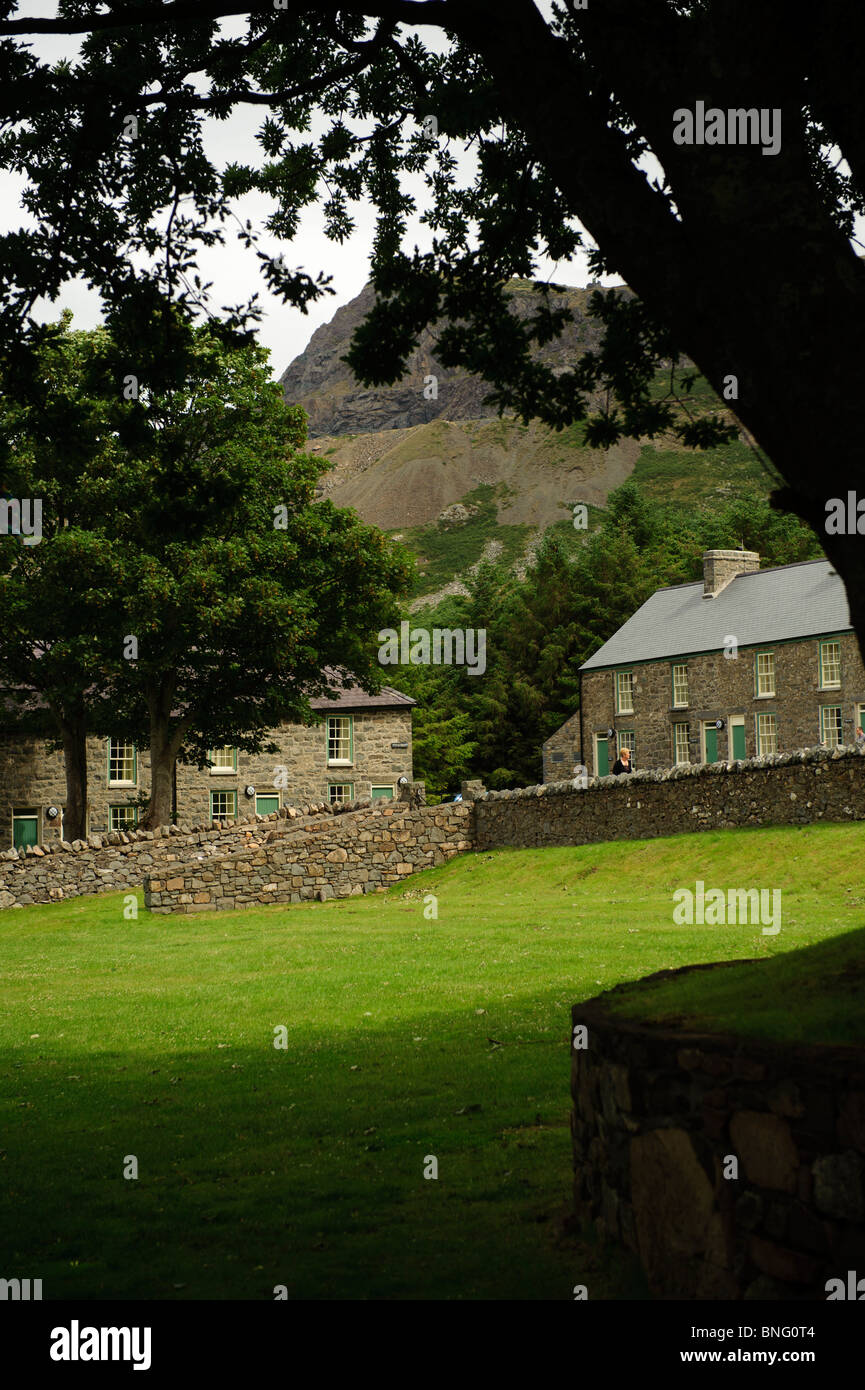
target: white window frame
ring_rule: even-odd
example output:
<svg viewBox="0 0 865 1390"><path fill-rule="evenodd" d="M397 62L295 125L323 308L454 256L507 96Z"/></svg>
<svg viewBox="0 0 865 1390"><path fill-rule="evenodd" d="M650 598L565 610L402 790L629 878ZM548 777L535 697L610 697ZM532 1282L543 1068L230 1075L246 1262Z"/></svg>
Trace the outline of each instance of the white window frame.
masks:
<svg viewBox="0 0 865 1390"><path fill-rule="evenodd" d="M635 677L633 671L615 672L616 714L634 714L634 699ZM625 688L630 693L624 697L630 701L627 705L622 703L623 695L623 683L626 683Z"/></svg>
<svg viewBox="0 0 865 1390"><path fill-rule="evenodd" d="M690 764L690 745L689 738L690 732L689 723L682 721L677 721L672 724L672 748L673 762L675 766ZM679 757L680 740L679 731L685 729L684 744L687 755L684 759Z"/></svg>
<svg viewBox="0 0 865 1390"><path fill-rule="evenodd" d="M109 831L122 831L136 826L138 822L138 807L128 803L126 804L115 804L109 805ZM128 811L132 813L132 819L121 823L115 824L115 812L126 812Z"/></svg>
<svg viewBox="0 0 865 1390"><path fill-rule="evenodd" d="M327 767L334 767L343 766L348 767L353 765L352 753L353 741L353 728L351 715L328 715L326 727L327 751ZM347 732L337 736L335 746L339 749L346 745L348 750L348 757L331 757L331 746L334 741L331 734L331 725L337 722L345 725Z"/></svg>
<svg viewBox="0 0 865 1390"><path fill-rule="evenodd" d="M836 747L843 744L843 707L839 705L821 705L820 710L820 743L828 747ZM838 737L830 743L826 736L826 713L831 710L838 712Z"/></svg>
<svg viewBox="0 0 865 1390"><path fill-rule="evenodd" d="M620 758L622 749L626 747L630 750L632 762L635 757L635 730L631 729L616 731L616 738L619 758Z"/></svg>
<svg viewBox="0 0 865 1390"><path fill-rule="evenodd" d="M768 711L756 714L756 747L758 756L766 756L778 752L777 713ZM771 747L765 747L767 740L772 743ZM771 734L767 731L771 728Z"/></svg>
<svg viewBox="0 0 865 1390"><path fill-rule="evenodd" d="M219 776L224 775L235 775L237 771L237 749L229 746L225 746L208 750L208 759L211 763L210 774ZM231 761L229 765L223 761L218 763L216 759L220 758L224 759L226 754L230 755Z"/></svg>
<svg viewBox="0 0 865 1390"><path fill-rule="evenodd" d="M672 686L673 708L687 708L689 704L689 680L687 663L673 663L672 668ZM678 698L677 693L677 685L680 689L684 685L684 699ZM677 680L677 672L684 672L684 679Z"/></svg>
<svg viewBox="0 0 865 1390"><path fill-rule="evenodd" d="M819 675L819 689L824 690L831 690L840 689L842 684L841 675L841 642L836 639L830 639L825 641L821 641L819 645L818 665ZM837 671L837 679L827 679L825 671L826 663L823 653L828 646L837 649L837 660L832 663Z"/></svg>
<svg viewBox="0 0 865 1390"><path fill-rule="evenodd" d="M328 783L328 800L329 804L345 804L350 801L354 800L354 785L351 783Z"/></svg>
<svg viewBox="0 0 865 1390"><path fill-rule="evenodd" d="M235 790L229 789L217 791L210 790L210 820L232 820L237 818L237 794ZM232 808L226 813L216 812L214 808L214 802L216 797L229 797Z"/></svg>
<svg viewBox="0 0 865 1390"><path fill-rule="evenodd" d="M137 753L135 744L126 740L109 738L108 743L108 784L109 788L120 787L137 787ZM115 747L131 750L131 756L132 778L112 778L112 765L116 760L112 752ZM130 758L124 757L124 766L129 762Z"/></svg>
<svg viewBox="0 0 865 1390"><path fill-rule="evenodd" d="M755 653L755 692L756 698L776 698L776 680L774 651L766 651L759 651ZM767 668L761 672L760 662L763 657L767 662ZM771 689L763 687L766 679L771 679Z"/></svg>

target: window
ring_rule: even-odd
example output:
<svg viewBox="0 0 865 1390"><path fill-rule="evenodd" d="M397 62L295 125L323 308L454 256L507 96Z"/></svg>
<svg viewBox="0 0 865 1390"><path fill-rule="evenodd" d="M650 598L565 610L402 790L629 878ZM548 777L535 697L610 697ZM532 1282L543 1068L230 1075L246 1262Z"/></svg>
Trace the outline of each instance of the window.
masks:
<svg viewBox="0 0 865 1390"><path fill-rule="evenodd" d="M562 763L564 760L564 756L563 752L559 751L555 751L550 754L552 764L553 763Z"/></svg>
<svg viewBox="0 0 865 1390"><path fill-rule="evenodd" d="M773 754L778 751L777 732L777 716L773 713L762 713L757 716L757 752L758 756Z"/></svg>
<svg viewBox="0 0 865 1390"><path fill-rule="evenodd" d="M617 672L616 677L616 707L617 713L634 713L633 701L634 693L634 677L633 672Z"/></svg>
<svg viewBox="0 0 865 1390"><path fill-rule="evenodd" d="M350 716L329 716L327 720L327 759L329 764L350 764L352 760L352 720Z"/></svg>
<svg viewBox="0 0 865 1390"><path fill-rule="evenodd" d="M820 712L820 727L821 743L831 746L843 743L842 730L842 711L840 706L822 706Z"/></svg>
<svg viewBox="0 0 865 1390"><path fill-rule="evenodd" d="M384 799L393 799L394 795L394 790L392 785L386 786L371 786L371 800Z"/></svg>
<svg viewBox="0 0 865 1390"><path fill-rule="evenodd" d="M672 671L673 701L673 707L687 707L689 700L688 669L687 664L673 664Z"/></svg>
<svg viewBox="0 0 865 1390"><path fill-rule="evenodd" d="M821 689L838 689L841 684L841 645L839 641L820 642L819 651L819 685Z"/></svg>
<svg viewBox="0 0 865 1390"><path fill-rule="evenodd" d="M234 819L236 814L236 791L212 791L210 795L211 811L211 819L216 820Z"/></svg>
<svg viewBox="0 0 865 1390"><path fill-rule="evenodd" d="M136 753L134 744L120 740L109 739L109 785L135 785L137 780Z"/></svg>
<svg viewBox="0 0 865 1390"><path fill-rule="evenodd" d="M121 831L125 829L134 827L138 821L138 807L128 804L117 804L109 806L109 830L114 831Z"/></svg>
<svg viewBox="0 0 865 1390"><path fill-rule="evenodd" d="M757 652L755 660L755 674L756 694L758 697L775 696L774 652Z"/></svg>
<svg viewBox="0 0 865 1390"><path fill-rule="evenodd" d="M621 754L622 749L628 748L632 756L632 762L635 751L635 734L634 730L617 730L617 736L619 753Z"/></svg>
<svg viewBox="0 0 865 1390"><path fill-rule="evenodd" d="M685 723L674 723L673 728L673 759L676 764L690 762L689 745L689 725Z"/></svg>
<svg viewBox="0 0 865 1390"><path fill-rule="evenodd" d="M211 764L211 774L229 774L237 772L237 751L234 747L226 746L208 750L208 757Z"/></svg>
<svg viewBox="0 0 865 1390"><path fill-rule="evenodd" d="M328 789L328 800L330 804L343 804L352 801L354 797L353 784L329 784Z"/></svg>

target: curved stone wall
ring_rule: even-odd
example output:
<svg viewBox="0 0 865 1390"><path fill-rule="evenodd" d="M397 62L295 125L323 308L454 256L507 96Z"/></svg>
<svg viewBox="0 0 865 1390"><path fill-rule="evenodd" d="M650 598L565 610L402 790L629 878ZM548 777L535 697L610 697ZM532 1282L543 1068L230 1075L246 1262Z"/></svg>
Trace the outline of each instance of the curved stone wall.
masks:
<svg viewBox="0 0 865 1390"><path fill-rule="evenodd" d="M851 1047L772 1045L728 1036L673 1032L611 1016L605 1009L606 994L573 1008L574 1044L572 1060L574 1191L577 1214L639 1256L653 1294L664 1299L827 1299L830 1279L865 1278L865 1050Z"/></svg>

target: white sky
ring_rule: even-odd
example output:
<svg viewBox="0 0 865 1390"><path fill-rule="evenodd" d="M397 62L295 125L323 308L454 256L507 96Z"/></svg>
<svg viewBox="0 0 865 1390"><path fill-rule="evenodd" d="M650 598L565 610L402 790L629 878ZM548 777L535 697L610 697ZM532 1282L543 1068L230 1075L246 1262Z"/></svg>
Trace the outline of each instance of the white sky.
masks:
<svg viewBox="0 0 865 1390"><path fill-rule="evenodd" d="M277 377L304 348L316 327L330 320L338 308L356 296L366 283L374 226L374 209L366 205L353 208L358 230L342 245L327 240L323 234L323 220L316 208L308 210L293 241L280 243L260 230L273 203L260 195L251 194L237 201L234 208L242 223L249 219L259 232L261 250L283 255L288 269L301 268L315 278L321 270L330 275L335 294L322 297L305 314L268 293L255 253L237 243L230 223L226 225L226 246L202 250L199 262L202 279L213 282L211 293L213 307L243 303L257 290L265 314L258 328L259 341L271 351L271 370ZM254 136L266 114L263 108L241 107L225 122L207 121L206 147L209 157L220 166L230 162L257 162L262 155ZM57 302L38 301L34 314L40 319L56 319L64 307L73 310L75 328L91 328L101 320L99 298L82 281L67 284ZM0 230L6 231L33 223L19 204L25 180L0 171ZM585 254L568 263L539 262L537 275L571 285L584 285L589 279ZM35 35L31 42L34 53L47 62L72 57L80 50L76 36ZM21 0L14 17L48 18L56 15L56 0ZM426 249L430 233L415 220L409 226L405 247ZM224 34L245 33L243 19L223 21ZM427 44L435 43L436 31L426 28L420 32ZM423 184L419 177L409 187L422 194ZM606 283L622 283L617 277L609 277Z"/></svg>

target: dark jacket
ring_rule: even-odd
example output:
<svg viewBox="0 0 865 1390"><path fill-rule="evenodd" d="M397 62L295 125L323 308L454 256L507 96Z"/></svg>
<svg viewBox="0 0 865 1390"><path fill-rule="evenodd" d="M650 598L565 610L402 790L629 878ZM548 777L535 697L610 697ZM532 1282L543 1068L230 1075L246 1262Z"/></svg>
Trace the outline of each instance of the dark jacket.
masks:
<svg viewBox="0 0 865 1390"><path fill-rule="evenodd" d="M625 764L619 757L614 765L612 771L614 775L619 775L623 773L629 773L633 771L633 760L629 760L629 764Z"/></svg>

